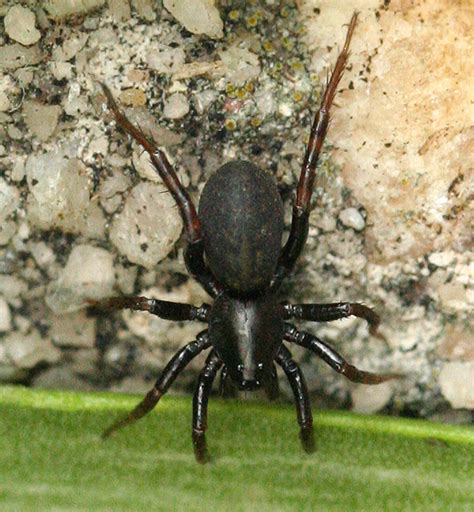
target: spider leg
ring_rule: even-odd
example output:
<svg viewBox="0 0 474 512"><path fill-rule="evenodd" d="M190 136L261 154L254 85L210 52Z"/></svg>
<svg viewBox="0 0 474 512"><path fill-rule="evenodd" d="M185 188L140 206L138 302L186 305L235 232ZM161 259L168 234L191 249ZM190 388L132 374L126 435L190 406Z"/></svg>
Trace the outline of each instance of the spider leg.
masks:
<svg viewBox="0 0 474 512"><path fill-rule="evenodd" d="M300 438L303 449L308 453L312 453L315 449L313 429L313 422L309 397L305 379L299 367L292 358L290 351L282 344L280 347L275 360L283 369L290 383L294 394L296 405L297 417L300 428Z"/></svg>
<svg viewBox="0 0 474 512"><path fill-rule="evenodd" d="M314 118L297 188L296 199L293 210L292 222L288 239L282 250L277 268L271 284L273 289L277 288L284 277L291 271L305 244L308 234L310 201L313 191L319 155L327 133L330 117L330 110L336 94L338 86L343 75L349 56L349 50L350 42L356 26L358 13L354 13L351 19L343 48L337 59L336 64L324 91L320 107Z"/></svg>
<svg viewBox="0 0 474 512"><path fill-rule="evenodd" d="M207 303L197 307L192 305L172 302L138 296L129 296L127 297L113 297L100 301L88 301L91 307L95 309L113 311L124 309L130 309L136 311L146 311L163 319L176 321L195 320L207 322L210 307Z"/></svg>
<svg viewBox="0 0 474 512"><path fill-rule="evenodd" d="M272 364L270 377L268 379L264 384L264 389L268 399L271 400L275 400L279 395L279 384L276 370L275 365Z"/></svg>
<svg viewBox="0 0 474 512"><path fill-rule="evenodd" d="M205 349L209 347L211 343L206 330L198 334L195 341L189 343L176 353L168 363L152 389L146 395L142 401L129 413L115 422L103 432L102 437L107 438L114 432L140 419L152 410L156 405L160 399L167 391L176 378L192 359Z"/></svg>
<svg viewBox="0 0 474 512"><path fill-rule="evenodd" d="M227 397L231 396L232 397L236 396L236 391L235 387L232 383L228 370L227 366L224 366L221 372L219 386L219 394L223 397Z"/></svg>
<svg viewBox="0 0 474 512"><path fill-rule="evenodd" d="M118 125L127 133L149 154L152 164L173 197L179 209L188 241L188 245L185 255L185 262L189 271L211 296L216 296L220 287L211 274L204 262L204 252L201 228L201 224L194 205L189 194L183 186L165 154L150 138L146 137L142 130L131 123L118 106L111 92L105 84L101 83L102 89L106 97L108 106L112 112Z"/></svg>
<svg viewBox="0 0 474 512"><path fill-rule="evenodd" d="M214 379L218 370L223 364L214 349L209 355L206 361L206 364L199 376L198 381L193 400L193 415L192 438L195 456L197 462L203 464L209 462L210 458L207 449L205 434L207 427L207 415L208 401Z"/></svg>
<svg viewBox="0 0 474 512"><path fill-rule="evenodd" d="M340 303L318 304L284 304L285 318L288 319L293 318L321 322L333 321L351 316L355 316L366 320L369 325L369 331L372 335L381 336L377 331L381 319L373 309L359 303L339 302Z"/></svg>
<svg viewBox="0 0 474 512"><path fill-rule="evenodd" d="M285 330L284 339L297 344L312 351L322 359L335 370L340 373L353 382L372 385L381 383L388 380L402 378L401 374L379 374L363 371L346 362L344 358L331 347L316 337L306 332L298 331L295 327L290 324L285 324Z"/></svg>

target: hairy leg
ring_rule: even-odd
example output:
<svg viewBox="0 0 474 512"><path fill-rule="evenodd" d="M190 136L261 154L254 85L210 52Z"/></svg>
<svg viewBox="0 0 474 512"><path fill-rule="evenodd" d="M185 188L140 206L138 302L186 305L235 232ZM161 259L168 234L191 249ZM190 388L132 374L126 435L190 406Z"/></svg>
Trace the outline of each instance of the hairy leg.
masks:
<svg viewBox="0 0 474 512"><path fill-rule="evenodd" d="M206 361L206 364L199 377L193 401L193 416L192 437L196 461L202 464L206 463L210 460L207 448L205 433L207 426L207 415L208 401L214 379L218 370L223 364L214 349L209 355Z"/></svg>
<svg viewBox="0 0 474 512"><path fill-rule="evenodd" d="M285 276L291 271L305 244L308 232L308 223L310 202L313 191L317 165L321 149L327 133L330 117L330 110L336 94L338 86L343 75L349 56L349 48L351 40L357 21L358 14L354 13L351 19L343 48L338 57L333 71L324 91L320 107L315 115L311 129L309 141L307 146L297 189L296 199L293 210L292 222L289 237L281 253L278 266L272 282L272 288L277 288Z"/></svg>
<svg viewBox="0 0 474 512"><path fill-rule="evenodd" d="M310 403L306 383L303 375L299 367L294 361L289 350L282 344L279 350L275 360L283 369L291 385L295 399L298 422L300 426L300 439L304 450L308 453L312 453L315 449L313 429L313 423Z"/></svg>
<svg viewBox="0 0 474 512"><path fill-rule="evenodd" d="M146 395L142 401L128 414L124 417L119 419L103 432L102 437L106 438L116 431L138 420L151 411L166 392L179 374L186 366L190 361L211 344L206 330L198 334L196 340L186 345L178 352L173 357L168 363L152 389Z"/></svg>
<svg viewBox="0 0 474 512"><path fill-rule="evenodd" d="M185 254L185 261L189 271L211 296L215 296L219 290L219 286L207 268L204 261L201 224L194 205L188 192L182 185L175 171L171 165L164 152L137 127L132 124L118 106L111 92L106 85L101 83L102 89L106 97L108 106L113 113L117 124L127 133L149 154L152 164L173 197L179 209L188 243L188 247Z"/></svg>
<svg viewBox="0 0 474 512"><path fill-rule="evenodd" d="M380 323L380 319L373 309L359 303L339 302L340 303L318 304L286 304L283 306L285 313L285 319L295 318L297 319L324 322L332 321L352 316L354 316L365 319L369 325L369 331L372 335L379 336L377 330Z"/></svg>
<svg viewBox="0 0 474 512"><path fill-rule="evenodd" d="M308 333L298 331L295 327L290 324L285 324L285 330L284 339L304 347L312 351L322 359L335 370L340 373L353 382L367 384L378 384L385 381L403 377L399 374L377 374L360 370L354 366L346 362L344 358L331 347L316 337Z"/></svg>

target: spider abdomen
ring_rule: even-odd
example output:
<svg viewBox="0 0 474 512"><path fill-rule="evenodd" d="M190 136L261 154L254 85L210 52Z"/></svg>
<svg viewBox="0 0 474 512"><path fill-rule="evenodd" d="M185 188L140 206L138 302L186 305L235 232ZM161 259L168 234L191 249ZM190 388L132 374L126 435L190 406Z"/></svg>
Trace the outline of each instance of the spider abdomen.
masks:
<svg viewBox="0 0 474 512"><path fill-rule="evenodd" d="M205 251L209 266L214 275L227 289L243 293L249 293L265 288L270 281L275 271L281 250L281 241L283 229L283 205L276 185L272 177L262 171L252 163L245 161L231 161L220 168L207 182L202 194L199 207L199 214L202 224Z"/></svg>

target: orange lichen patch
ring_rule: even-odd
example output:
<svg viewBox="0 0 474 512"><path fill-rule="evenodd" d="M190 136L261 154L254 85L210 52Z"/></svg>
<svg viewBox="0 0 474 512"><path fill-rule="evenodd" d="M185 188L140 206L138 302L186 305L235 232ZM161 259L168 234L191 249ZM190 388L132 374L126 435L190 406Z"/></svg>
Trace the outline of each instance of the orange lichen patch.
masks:
<svg viewBox="0 0 474 512"><path fill-rule="evenodd" d="M130 88L121 92L119 96L120 103L126 106L134 107L146 105L146 95L142 90L134 88Z"/></svg>

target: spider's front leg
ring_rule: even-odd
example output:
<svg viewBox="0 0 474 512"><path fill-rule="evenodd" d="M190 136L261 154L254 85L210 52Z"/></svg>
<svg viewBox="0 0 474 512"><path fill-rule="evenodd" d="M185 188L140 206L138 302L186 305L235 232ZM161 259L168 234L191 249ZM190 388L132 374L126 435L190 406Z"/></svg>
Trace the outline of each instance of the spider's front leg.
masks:
<svg viewBox="0 0 474 512"><path fill-rule="evenodd" d="M137 421L153 409L157 404L160 399L167 391L181 371L186 367L188 363L200 353L211 345L207 331L207 329L198 334L195 341L187 344L178 352L173 357L168 363L152 389L147 394L143 400L128 414L124 417L119 419L103 432L102 437L107 438L115 431Z"/></svg>
<svg viewBox="0 0 474 512"><path fill-rule="evenodd" d="M310 201L313 191L317 165L320 153L328 130L330 115L330 110L336 94L338 86L343 75L349 56L349 48L351 40L357 21L358 13L354 13L351 19L343 48L337 59L335 67L324 91L320 107L314 118L298 184L297 191L289 237L282 251L272 284L273 289L277 288L284 277L286 277L293 268L305 244L308 234Z"/></svg>
<svg viewBox="0 0 474 512"><path fill-rule="evenodd" d="M106 97L108 106L113 113L117 124L127 133L149 154L152 164L173 197L179 209L188 241L188 246L185 252L185 260L188 270L211 296L216 296L220 288L218 284L208 269L205 263L201 224L194 205L188 192L182 185L175 171L171 165L164 152L137 127L132 124L118 106L111 92L105 84L101 83L102 89Z"/></svg>
<svg viewBox="0 0 474 512"><path fill-rule="evenodd" d="M300 428L300 438L303 448L307 453L311 453L315 450L315 446L313 428L313 422L309 397L305 380L302 372L299 367L293 359L289 350L282 344L280 347L275 360L283 369L289 381L293 391L297 413L297 417Z"/></svg>
<svg viewBox="0 0 474 512"><path fill-rule="evenodd" d="M207 449L205 434L207 427L207 421L208 401L214 379L218 371L223 364L214 349L208 356L204 369L200 373L193 401L193 416L192 437L195 455L197 462L203 464L209 462L210 458Z"/></svg>

